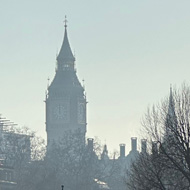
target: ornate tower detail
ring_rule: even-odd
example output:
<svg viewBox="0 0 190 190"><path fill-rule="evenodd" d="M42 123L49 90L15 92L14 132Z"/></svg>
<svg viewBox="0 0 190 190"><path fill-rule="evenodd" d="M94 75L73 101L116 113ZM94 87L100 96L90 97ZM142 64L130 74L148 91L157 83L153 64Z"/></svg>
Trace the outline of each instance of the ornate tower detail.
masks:
<svg viewBox="0 0 190 190"><path fill-rule="evenodd" d="M76 74L75 63L75 57L74 57L69 44L67 33L67 26L65 20L65 31L63 43L59 53L57 57L57 64L55 76L53 80L48 88L48 92L46 98L46 120L47 142L47 149L49 150L53 143L59 143L61 139L62 141L67 133L80 133L81 143L85 143L86 125L86 98L84 94L84 89L78 79Z"/></svg>

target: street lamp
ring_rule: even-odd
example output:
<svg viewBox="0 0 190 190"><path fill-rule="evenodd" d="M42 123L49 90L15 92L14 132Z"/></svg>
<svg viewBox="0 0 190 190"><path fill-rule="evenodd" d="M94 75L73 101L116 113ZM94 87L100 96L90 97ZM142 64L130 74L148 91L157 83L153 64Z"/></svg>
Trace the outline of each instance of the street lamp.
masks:
<svg viewBox="0 0 190 190"><path fill-rule="evenodd" d="M60 186L62 187L62 190L64 190L64 185Z"/></svg>

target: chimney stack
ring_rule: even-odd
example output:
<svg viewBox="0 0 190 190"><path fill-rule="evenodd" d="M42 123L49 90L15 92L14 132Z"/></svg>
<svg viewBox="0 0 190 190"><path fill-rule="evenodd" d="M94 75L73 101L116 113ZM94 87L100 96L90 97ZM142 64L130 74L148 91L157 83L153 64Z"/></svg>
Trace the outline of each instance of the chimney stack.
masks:
<svg viewBox="0 0 190 190"><path fill-rule="evenodd" d="M137 151L137 138L136 137L132 137L131 140L131 147L132 151Z"/></svg>
<svg viewBox="0 0 190 190"><path fill-rule="evenodd" d="M158 153L158 148L157 143L158 142L154 141L152 143L152 154L154 155Z"/></svg>
<svg viewBox="0 0 190 190"><path fill-rule="evenodd" d="M120 144L120 158L124 158L125 156L125 144Z"/></svg>
<svg viewBox="0 0 190 190"><path fill-rule="evenodd" d="M147 153L147 140L146 139L142 139L141 142L141 153Z"/></svg>
<svg viewBox="0 0 190 190"><path fill-rule="evenodd" d="M93 147L94 149L93 144L94 139L93 138L89 138L87 139L88 145L88 149L91 151L93 151Z"/></svg>

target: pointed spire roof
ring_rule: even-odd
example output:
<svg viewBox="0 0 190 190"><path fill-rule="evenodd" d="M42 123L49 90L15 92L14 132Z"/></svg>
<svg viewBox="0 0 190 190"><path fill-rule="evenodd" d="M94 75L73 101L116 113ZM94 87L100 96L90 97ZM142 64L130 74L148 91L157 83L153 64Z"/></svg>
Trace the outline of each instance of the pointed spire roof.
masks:
<svg viewBox="0 0 190 190"><path fill-rule="evenodd" d="M102 154L101 155L101 160L109 160L108 152L107 145L105 143Z"/></svg>
<svg viewBox="0 0 190 190"><path fill-rule="evenodd" d="M175 102L173 97L172 86L170 86L170 94L169 98L168 111L166 116L165 127L166 127L165 130L166 130L165 133L164 141L167 141L169 136L170 137L171 137L174 130L176 129L177 125L177 118L175 112Z"/></svg>
<svg viewBox="0 0 190 190"><path fill-rule="evenodd" d="M103 151L105 154L108 154L107 145L105 143Z"/></svg>
<svg viewBox="0 0 190 190"><path fill-rule="evenodd" d="M170 91L169 102L168 109L168 113L170 116L174 116L175 115L174 104L173 95L172 91L172 87L170 84Z"/></svg>
<svg viewBox="0 0 190 190"><path fill-rule="evenodd" d="M70 62L68 63L74 63L75 59L75 57L74 57L72 52L70 46L67 33L67 21L65 16L65 21L64 20L65 24L64 26L65 28L64 38L63 41L62 46L59 53L57 57L58 64L62 63L62 64Z"/></svg>

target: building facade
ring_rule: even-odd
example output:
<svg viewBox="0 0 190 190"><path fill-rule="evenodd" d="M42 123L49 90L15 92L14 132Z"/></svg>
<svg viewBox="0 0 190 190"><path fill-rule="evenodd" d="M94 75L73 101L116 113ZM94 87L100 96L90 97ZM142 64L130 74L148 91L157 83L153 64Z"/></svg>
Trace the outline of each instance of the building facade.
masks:
<svg viewBox="0 0 190 190"><path fill-rule="evenodd" d="M14 180L14 169L12 167L4 166L1 162L0 160L0 190L11 190L15 189L16 185L16 182Z"/></svg>

